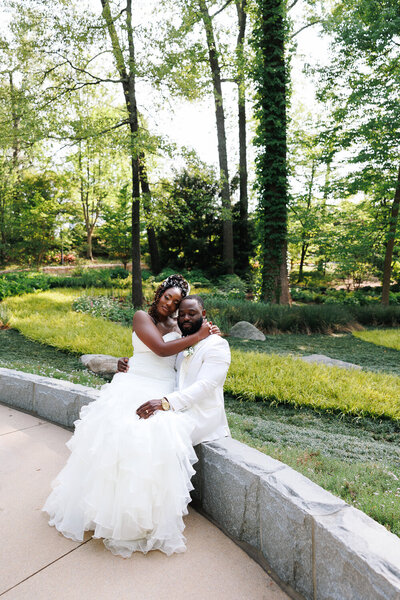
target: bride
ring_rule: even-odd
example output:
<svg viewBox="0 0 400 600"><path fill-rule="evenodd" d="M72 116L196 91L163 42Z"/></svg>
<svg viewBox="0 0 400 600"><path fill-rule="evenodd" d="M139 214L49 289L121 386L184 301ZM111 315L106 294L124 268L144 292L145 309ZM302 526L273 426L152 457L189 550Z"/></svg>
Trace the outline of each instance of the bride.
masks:
<svg viewBox="0 0 400 600"><path fill-rule="evenodd" d="M132 339L134 354L129 360L129 373L117 373L110 384L103 386L99 399L82 408L79 420L75 422L75 433L67 444L71 454L66 464L53 483L53 489L42 510L50 515L49 523L65 536L75 541L83 541L84 531L93 530L95 538L103 538L104 545L113 553L127 558L135 551L146 552L157 549L168 554L185 551L183 515L187 514L187 505L190 500L189 492L193 489L190 480L194 472L192 465L197 459L192 446L190 434L194 426L190 417L183 412L157 411L150 419L140 419L135 410L149 399L161 397L173 391L175 384L175 359L177 353L195 344L215 331L206 321L197 333L181 338L172 315L176 312L180 302L189 292L189 284L179 275L171 275L159 286L148 313L139 310L134 314Z"/></svg>

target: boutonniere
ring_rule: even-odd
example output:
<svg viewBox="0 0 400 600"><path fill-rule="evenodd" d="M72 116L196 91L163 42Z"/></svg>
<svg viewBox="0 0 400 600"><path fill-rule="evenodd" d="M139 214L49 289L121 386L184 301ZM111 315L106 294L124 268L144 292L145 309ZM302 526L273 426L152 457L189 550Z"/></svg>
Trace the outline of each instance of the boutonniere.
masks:
<svg viewBox="0 0 400 600"><path fill-rule="evenodd" d="M183 355L185 358L188 357L192 356L194 352L194 348L195 347L191 346L189 347L183 351Z"/></svg>

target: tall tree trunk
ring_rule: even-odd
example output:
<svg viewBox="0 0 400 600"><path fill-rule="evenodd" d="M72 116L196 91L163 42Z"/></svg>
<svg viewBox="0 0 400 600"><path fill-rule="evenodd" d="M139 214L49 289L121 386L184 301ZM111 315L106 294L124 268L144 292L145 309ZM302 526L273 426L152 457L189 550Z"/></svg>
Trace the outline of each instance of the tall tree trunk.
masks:
<svg viewBox="0 0 400 600"><path fill-rule="evenodd" d="M304 263L306 254L308 249L308 245L304 240L302 244L301 254L301 258L299 268L298 282L302 282L304 277L303 272Z"/></svg>
<svg viewBox="0 0 400 600"><path fill-rule="evenodd" d="M144 161L144 157L140 157L139 172L142 195L143 206L146 218L150 221L151 215L151 193L146 169ZM151 269L154 274L158 274L161 269L159 252L156 234L153 226L148 223L146 227L148 240L151 266Z"/></svg>
<svg viewBox="0 0 400 600"><path fill-rule="evenodd" d="M237 255L236 262L243 271L247 270L249 266L249 257L250 253L248 225L248 180L247 157L246 112L246 99L244 67L244 43L246 27L246 21L247 15L245 10L247 5L247 0L237 0L236 5L239 29L236 48L236 52L238 65L237 77L238 93L238 119L239 141L239 231L240 247Z"/></svg>
<svg viewBox="0 0 400 600"><path fill-rule="evenodd" d="M298 282L303 281L303 271L304 263L309 244L306 240L306 225L302 224L303 225L302 232L302 242L301 257L299 269ZM313 187L315 175L316 165L313 159L311 170L311 175L309 184L308 188L307 201L307 214L311 207L312 201L312 197Z"/></svg>
<svg viewBox="0 0 400 600"><path fill-rule="evenodd" d="M257 180L256 184L259 196L258 211L262 253L262 296L265 302L282 303L290 302L289 284L287 274L286 256L287 252L287 201L286 122L286 79L284 5L283 0L258 0L256 17L254 23L252 42L256 56L253 74L256 88L256 97L255 110L258 121L255 141L260 150L256 160Z"/></svg>
<svg viewBox="0 0 400 600"><path fill-rule="evenodd" d="M5 266L6 260L6 245L7 241L6 236L6 215L5 198L1 198L0 201L0 264Z"/></svg>
<svg viewBox="0 0 400 600"><path fill-rule="evenodd" d="M139 172L139 161L137 144L138 122L138 115L136 97L136 68L132 21L132 0L127 0L126 9L126 26L129 55L127 67L115 27L115 23L111 13L109 0L101 0L103 17L106 23L111 43L114 58L123 89L130 131L130 142L132 185L132 302L135 307L141 306L143 302L140 247L140 195Z"/></svg>
<svg viewBox="0 0 400 600"><path fill-rule="evenodd" d="M233 240L233 231L228 164L226 135L225 126L225 117L222 92L221 75L219 60L212 22L207 5L205 0L199 0L198 4L205 29L209 56L209 63L211 72L213 88L217 131L218 150L221 184L221 194L223 210L223 259L225 267L227 273L233 273L234 269Z"/></svg>
<svg viewBox="0 0 400 600"><path fill-rule="evenodd" d="M92 244L92 240L93 230L90 230L90 228L87 232L87 258L92 261L93 261Z"/></svg>
<svg viewBox="0 0 400 600"><path fill-rule="evenodd" d="M392 269L393 252L397 227L400 203L400 166L399 168L396 189L391 212L390 222L387 242L383 273L382 294L381 303L384 305L389 305L389 300L390 284Z"/></svg>
<svg viewBox="0 0 400 600"><path fill-rule="evenodd" d="M12 145L13 151L12 158L13 168L17 170L19 163L20 148L19 129L20 119L20 115L17 109L17 104L15 94L15 89L13 79L13 74L10 70L9 75L10 90L11 108L11 113L13 128L13 138Z"/></svg>

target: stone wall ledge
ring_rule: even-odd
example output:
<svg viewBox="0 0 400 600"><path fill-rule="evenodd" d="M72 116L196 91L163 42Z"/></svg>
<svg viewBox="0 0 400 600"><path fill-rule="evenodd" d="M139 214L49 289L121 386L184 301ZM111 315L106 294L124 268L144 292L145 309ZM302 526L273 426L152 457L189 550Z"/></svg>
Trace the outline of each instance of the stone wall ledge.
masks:
<svg viewBox="0 0 400 600"><path fill-rule="evenodd" d="M264 566L268 566L287 587L287 591L293 590L293 597L311 600L400 600L400 539L360 511L347 504L286 465L231 438L197 445L196 450L199 459L193 481L195 488L193 494L195 503L228 535L243 547ZM82 406L98 398L98 390L56 379L0 368L0 402L31 413L67 427L72 427Z"/></svg>

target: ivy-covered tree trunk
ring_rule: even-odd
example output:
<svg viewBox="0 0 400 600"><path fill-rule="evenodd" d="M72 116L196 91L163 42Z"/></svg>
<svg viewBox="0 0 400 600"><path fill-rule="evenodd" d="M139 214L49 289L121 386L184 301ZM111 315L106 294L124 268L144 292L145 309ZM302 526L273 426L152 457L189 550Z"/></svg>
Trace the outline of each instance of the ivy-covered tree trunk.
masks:
<svg viewBox="0 0 400 600"><path fill-rule="evenodd" d="M115 21L112 17L109 0L101 0L103 10L102 14L105 21L111 42L113 55L123 88L130 132L130 145L132 176L132 302L135 307L141 307L143 300L141 270L140 239L140 194L139 171L139 160L137 144L138 124L138 114L136 98L136 71L135 52L132 23L132 0L127 0L126 9L126 29L128 44L128 66L125 62L125 59L115 26Z"/></svg>
<svg viewBox="0 0 400 600"><path fill-rule="evenodd" d="M223 228L223 259L225 268L227 273L233 273L234 269L233 234L228 164L226 135L225 126L225 117L222 91L221 72L218 55L212 20L205 0L199 0L198 4L205 29L209 56L209 62L212 79L214 96L218 146L218 150L221 184L221 194L223 210L222 214Z"/></svg>
<svg viewBox="0 0 400 600"><path fill-rule="evenodd" d="M400 203L400 167L399 167L397 183L394 200L392 205L389 229L384 265L381 302L384 306L389 304L390 279L391 281L392 265L393 253L395 241Z"/></svg>
<svg viewBox="0 0 400 600"><path fill-rule="evenodd" d="M285 28L283 0L257 0L257 12L254 22L252 41L255 53L255 60L253 74L256 89L255 112L258 123L256 132L255 143L258 148L258 154L256 158L256 186L258 193L258 219L260 235L262 267L262 297L264 301L275 303L288 303L290 299L286 264L287 220L286 103Z"/></svg>

